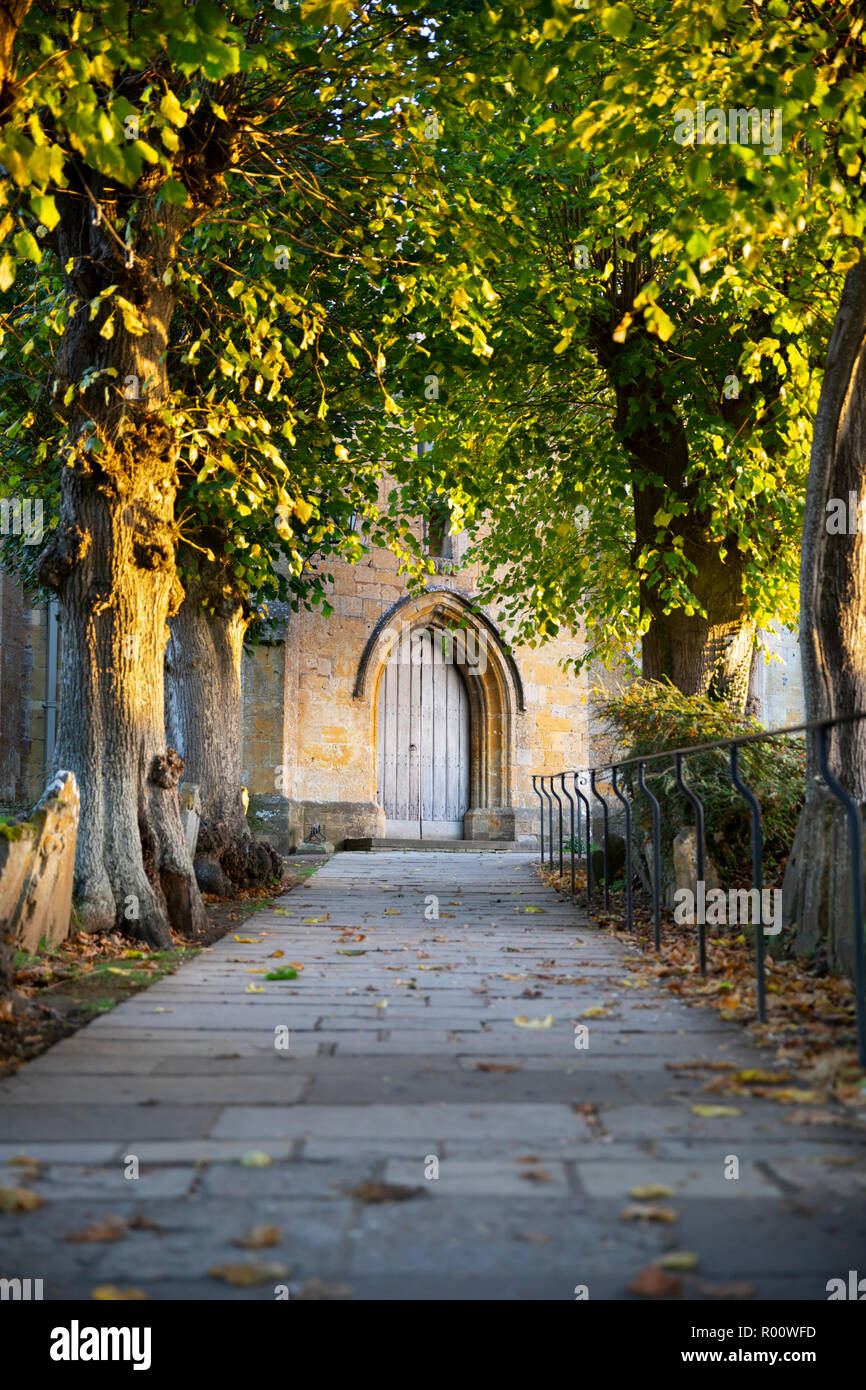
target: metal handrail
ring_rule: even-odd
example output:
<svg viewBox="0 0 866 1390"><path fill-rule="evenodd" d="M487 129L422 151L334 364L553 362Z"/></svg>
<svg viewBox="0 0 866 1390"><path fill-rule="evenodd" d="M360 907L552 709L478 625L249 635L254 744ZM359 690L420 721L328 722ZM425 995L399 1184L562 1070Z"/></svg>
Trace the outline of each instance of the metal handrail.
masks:
<svg viewBox="0 0 866 1390"><path fill-rule="evenodd" d="M542 806L542 859L544 863L544 804L548 805L548 851L551 870L554 862L553 825L553 799L559 804L559 867L563 877L563 830L562 803L553 784L556 778L571 805L571 898L575 900L575 860L574 805L565 785L565 776L571 776L578 801L578 828L582 802L586 815L586 877L587 905L591 905L593 888L591 795L602 807L603 837L603 881L605 909L609 907L609 807L596 785L598 774L610 772L612 793L623 807L626 833L626 918L628 930L633 928L631 804L617 779L622 770L636 768L638 788L652 810L654 949L661 949L661 806L646 784L646 764L672 760L677 786L694 811L696 839L696 880L703 883L705 858L704 807L700 797L684 776L683 759L718 750L727 752L730 783L749 808L752 856L752 892L757 892L758 912L755 927L755 958L758 1019L766 1022L765 933L763 886L763 828L759 800L740 774L739 750L746 745L796 734L817 733L817 761L824 783L845 812L848 828L855 957L855 977L859 1065L866 1069L866 945L864 941L864 920L866 916L861 811L854 797L845 790L829 768L828 731L866 718L866 711L677 748L642 754L589 767L532 775L532 784ZM700 975L707 975L705 921L697 921ZM581 789L588 780L589 796Z"/></svg>

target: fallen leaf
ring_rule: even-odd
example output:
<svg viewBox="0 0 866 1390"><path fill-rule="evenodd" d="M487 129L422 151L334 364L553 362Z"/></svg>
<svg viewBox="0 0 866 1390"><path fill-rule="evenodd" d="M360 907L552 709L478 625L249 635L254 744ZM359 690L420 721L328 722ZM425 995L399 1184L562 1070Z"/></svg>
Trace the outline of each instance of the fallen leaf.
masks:
<svg viewBox="0 0 866 1390"><path fill-rule="evenodd" d="M628 1190L629 1197L641 1200L647 1200L662 1197L669 1197L674 1195L674 1189L668 1186L661 1184L648 1183Z"/></svg>
<svg viewBox="0 0 866 1390"><path fill-rule="evenodd" d="M250 1151L243 1155L239 1161L242 1166L259 1167L269 1166L273 1161L270 1155L262 1151Z"/></svg>
<svg viewBox="0 0 866 1390"><path fill-rule="evenodd" d="M788 1082L791 1078L788 1071L776 1072L759 1069L746 1069L736 1073L732 1080L752 1084L762 1084L773 1085Z"/></svg>
<svg viewBox="0 0 866 1390"><path fill-rule="evenodd" d="M210 1268L207 1272L210 1277L223 1280L233 1286L247 1287L262 1283L285 1279L291 1272L289 1268L283 1264L268 1262L244 1264L227 1262Z"/></svg>
<svg viewBox="0 0 866 1390"><path fill-rule="evenodd" d="M769 1097L781 1103L810 1104L818 1103L822 1098L817 1091L794 1088L783 1088L769 1093Z"/></svg>
<svg viewBox="0 0 866 1390"><path fill-rule="evenodd" d="M541 914L546 912L546 909L541 908L531 905L521 905L516 910L516 912L526 914Z"/></svg>
<svg viewBox="0 0 866 1390"><path fill-rule="evenodd" d="M521 1179L539 1182L548 1182L551 1180L549 1174L543 1169L532 1168L521 1172L519 1175Z"/></svg>
<svg viewBox="0 0 866 1390"><path fill-rule="evenodd" d="M356 1198L366 1203L375 1203L407 1200L422 1194L423 1188L419 1186L414 1187L378 1181L365 1181L348 1191L348 1195Z"/></svg>
<svg viewBox="0 0 866 1390"><path fill-rule="evenodd" d="M292 980L298 978L298 971L291 967L283 967L267 973L266 980Z"/></svg>
<svg viewBox="0 0 866 1390"><path fill-rule="evenodd" d="M742 1112L734 1107L706 1105L694 1105L692 1108L692 1113L705 1118L718 1118L739 1116Z"/></svg>
<svg viewBox="0 0 866 1390"><path fill-rule="evenodd" d="M260 944L260 938L245 938L235 935L234 938L237 942L244 944Z"/></svg>
<svg viewBox="0 0 866 1390"><path fill-rule="evenodd" d="M592 1006L582 1011L579 1016L583 1018L589 1017L590 1018L599 1017L607 1015L609 1011L607 1008L600 1006Z"/></svg>
<svg viewBox="0 0 866 1390"><path fill-rule="evenodd" d="M537 1029L545 1029L551 1027L554 1021L553 1015L549 1014L544 1018L529 1018L523 1015L517 1016L513 1020L515 1025L528 1028Z"/></svg>
<svg viewBox="0 0 866 1390"><path fill-rule="evenodd" d="M37 1209L44 1205L45 1199L37 1194L25 1188L11 1187L0 1187L0 1212L24 1211Z"/></svg>
<svg viewBox="0 0 866 1390"><path fill-rule="evenodd" d="M681 1291L682 1281L674 1275L667 1274L656 1266L649 1266L640 1272L629 1286L629 1292L641 1297L656 1298L669 1298L676 1297Z"/></svg>
<svg viewBox="0 0 866 1390"><path fill-rule="evenodd" d="M354 950L338 949L336 953L346 956L361 956L367 953L366 950Z"/></svg>
<svg viewBox="0 0 866 1390"><path fill-rule="evenodd" d="M660 1257L656 1263L661 1269L686 1270L697 1268L699 1261L698 1256L693 1253L685 1251L671 1251Z"/></svg>
<svg viewBox="0 0 866 1390"><path fill-rule="evenodd" d="M509 1073L522 1070L522 1064L509 1064L485 1062L476 1063L476 1069L484 1072L493 1073Z"/></svg>
<svg viewBox="0 0 866 1390"><path fill-rule="evenodd" d="M282 1229L277 1225L260 1224L251 1227L241 1236L233 1240L233 1244L242 1248L251 1249L257 1249L280 1244L282 1237Z"/></svg>
<svg viewBox="0 0 866 1390"><path fill-rule="evenodd" d="M149 1295L141 1290L135 1288L121 1289L116 1286L108 1284L98 1286L91 1291L91 1299L98 1301L138 1301L147 1300Z"/></svg>
<svg viewBox="0 0 866 1390"><path fill-rule="evenodd" d="M629 1205L620 1214L620 1220L642 1220L672 1223L678 1220L678 1213L668 1208L640 1205Z"/></svg>
<svg viewBox="0 0 866 1390"><path fill-rule="evenodd" d="M244 992L249 993L254 993L265 992L264 987L262 986L257 986L253 984L249 984L246 988Z"/></svg>
<svg viewBox="0 0 866 1390"><path fill-rule="evenodd" d="M87 1243L110 1242L125 1238L128 1233L128 1224L125 1219L114 1214L110 1214L78 1232L70 1233L64 1237L66 1242L75 1243Z"/></svg>

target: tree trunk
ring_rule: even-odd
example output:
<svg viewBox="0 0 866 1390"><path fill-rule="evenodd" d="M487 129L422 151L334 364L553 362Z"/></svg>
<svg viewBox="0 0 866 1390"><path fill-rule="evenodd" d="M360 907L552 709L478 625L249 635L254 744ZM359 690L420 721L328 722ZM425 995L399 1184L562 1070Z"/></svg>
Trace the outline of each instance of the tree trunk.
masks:
<svg viewBox="0 0 866 1390"><path fill-rule="evenodd" d="M13 50L17 32L27 14L32 0L3 0L0 4L0 123L8 122L16 97L16 89L13 76L14 68Z"/></svg>
<svg viewBox="0 0 866 1390"><path fill-rule="evenodd" d="M847 274L829 346L813 435L802 544L800 637L806 716L811 721L866 710L866 534L860 531L861 493L866 465L866 263L861 260ZM818 777L816 746L809 738L806 799L785 879L786 923L796 929L795 949L804 955L824 950L830 969L851 969L853 946L849 858L843 833L842 811ZM839 726L829 737L829 761L832 772L861 805L866 799L866 719ZM857 499L852 528L840 534L828 529L828 501L839 499L848 514L850 493Z"/></svg>
<svg viewBox="0 0 866 1390"><path fill-rule="evenodd" d="M76 774L82 794L76 865L76 898L85 929L122 928L160 948L171 945L170 927L195 932L207 922L182 829L176 788L184 765L165 741L163 671L168 617L183 596L175 572L173 514L177 443L155 410L166 395L164 355L174 301L162 278L176 251L180 226L167 221L139 241L135 263L127 267L101 221L93 221L87 198L66 196L56 237L71 311L58 358L55 391L62 400L72 387L66 466L62 469L60 520L40 559L40 578L58 593L62 633L61 698L56 762ZM108 297L92 319L87 301L114 283L135 308L127 323Z"/></svg>
<svg viewBox="0 0 866 1390"><path fill-rule="evenodd" d="M186 780L199 785L202 817L195 857L195 872L201 889L225 898L235 889L279 878L282 864L267 846L254 842L247 826L243 795L243 746L241 669L244 637L250 618L241 598L227 594L228 584L207 596L215 586L193 583L172 622L166 665L167 682L166 725L168 739L179 748L186 763Z"/></svg>
<svg viewBox="0 0 866 1390"><path fill-rule="evenodd" d="M634 562L644 549L656 546L656 514L672 500L685 504L685 512L672 516L667 528L670 540L680 542L682 555L695 569L683 577L707 617L678 608L666 614L654 585L642 580L640 588L641 613L651 623L642 640L642 675L649 680L669 679L684 695L703 695L726 700L741 711L745 708L755 631L745 600L743 558L732 537L725 543L710 533L707 520L698 508L698 481L688 479L690 460L687 434L676 404L669 400L658 376L637 372L624 344L613 341L610 321L599 323L595 336L596 354L616 393L617 407L615 426L624 447L633 460L632 489L635 523Z"/></svg>

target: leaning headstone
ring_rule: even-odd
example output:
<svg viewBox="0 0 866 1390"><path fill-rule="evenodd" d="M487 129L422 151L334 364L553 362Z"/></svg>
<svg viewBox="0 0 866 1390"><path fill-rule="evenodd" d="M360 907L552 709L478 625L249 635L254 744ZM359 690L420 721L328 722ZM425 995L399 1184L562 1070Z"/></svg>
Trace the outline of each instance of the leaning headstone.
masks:
<svg viewBox="0 0 866 1390"><path fill-rule="evenodd" d="M618 878L625 868L626 858L626 843L624 837L616 833L608 832L608 875L611 883ZM590 855L593 883L595 885L603 884L604 876L604 851L602 847L591 851Z"/></svg>
<svg viewBox="0 0 866 1390"><path fill-rule="evenodd" d="M697 899L697 838L695 826L680 829L673 842L674 881L668 892L668 907L674 907L674 892L678 890L687 890L693 895L692 900ZM719 888L719 878L715 867L705 849L704 856L704 882L706 890Z"/></svg>
<svg viewBox="0 0 866 1390"><path fill-rule="evenodd" d="M33 955L42 940L50 945L64 939L69 934L80 802L77 780L72 772L62 770L54 778L29 819L35 831L32 850L10 924L12 934L20 948Z"/></svg>
<svg viewBox="0 0 866 1390"><path fill-rule="evenodd" d="M27 822L0 823L0 930L9 932L33 858L37 832L35 826Z"/></svg>
<svg viewBox="0 0 866 1390"><path fill-rule="evenodd" d="M179 787L179 793L181 820L185 839L191 858L195 855L201 817L201 808L200 789L197 784L182 782Z"/></svg>

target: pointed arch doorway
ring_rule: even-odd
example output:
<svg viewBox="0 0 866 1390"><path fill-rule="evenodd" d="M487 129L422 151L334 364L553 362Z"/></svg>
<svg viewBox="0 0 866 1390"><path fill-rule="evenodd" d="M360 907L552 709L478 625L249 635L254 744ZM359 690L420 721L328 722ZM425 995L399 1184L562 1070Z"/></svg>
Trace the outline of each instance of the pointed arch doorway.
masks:
<svg viewBox="0 0 866 1390"><path fill-rule="evenodd" d="M389 656L379 683L377 728L378 800L386 815L386 835L407 839L462 838L463 818L470 805L470 766L471 732L470 704L466 685L458 665L443 658L442 634L427 626L405 634Z"/></svg>

